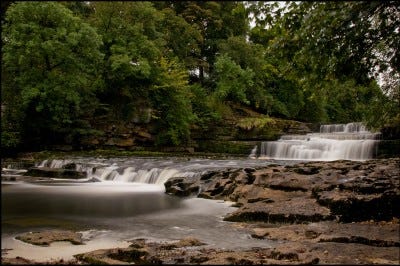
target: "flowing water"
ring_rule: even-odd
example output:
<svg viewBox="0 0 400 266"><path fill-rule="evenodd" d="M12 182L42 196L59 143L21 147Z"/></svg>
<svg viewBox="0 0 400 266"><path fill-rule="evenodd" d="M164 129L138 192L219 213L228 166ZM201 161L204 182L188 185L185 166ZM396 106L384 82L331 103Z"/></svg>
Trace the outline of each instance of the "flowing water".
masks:
<svg viewBox="0 0 400 266"><path fill-rule="evenodd" d="M251 238L248 232L228 222L223 222L223 216L235 210L230 202L217 201L195 198L180 198L165 194L164 182L172 177L180 177L193 178L208 171L231 168L265 166L271 162L246 159L222 160L167 158L74 158L65 160L46 160L37 164L37 167L47 167L58 168L67 167L86 172L87 177L79 180L58 179L54 178L32 182L2 182L2 249L11 249L5 256L12 257L19 256L40 261L45 261L51 258L71 259L73 254L103 248L129 246L128 239L144 238L156 241L167 241L176 240L189 236L193 236L213 247L230 249L235 248L268 247L272 245L272 241L263 241ZM15 239L16 235L27 232L44 230L50 228L72 228L84 234L86 244L76 246L66 243L54 243L49 247L41 247L28 244ZM10 165L2 171L17 176L25 172L22 168L12 170Z"/></svg>
<svg viewBox="0 0 400 266"><path fill-rule="evenodd" d="M39 167L62 168L74 169L86 173L86 178L75 180L48 178L44 181L26 182L2 182L2 249L10 249L4 256L12 257L19 256L40 261L45 261L51 258L71 259L72 255L101 248L128 247L130 239L141 238L158 241L176 240L189 236L193 236L213 247L230 249L274 246L274 241L252 239L248 232L232 223L222 221L224 215L235 210L229 202L207 200L196 198L180 198L165 194L164 182L173 177L196 178L209 171L245 167L263 167L272 163L291 164L301 160L305 161L316 160L326 161L342 159L363 160L373 158L379 133L371 133L360 123L348 123L350 124L322 125L319 132L305 135L283 135L279 141L263 142L253 148L248 158L238 159L218 160L189 158L91 158L83 157L67 159L44 160L35 166ZM79 230L84 235L85 245L74 246L68 243L54 243L49 247L41 247L27 244L15 239L17 234L51 228L59 228ZM17 169L11 165L2 169L2 176L15 177L22 175L27 169Z"/></svg>
<svg viewBox="0 0 400 266"><path fill-rule="evenodd" d="M285 160L327 161L340 160L355 160L359 161L371 159L376 155L378 140L380 133L373 133L367 130L365 126L360 123L349 123L347 124L321 125L319 133L312 133L304 135L284 135L277 141L262 142L260 145L260 152L257 157L255 153L258 147L253 148L253 154L250 155L251 158L268 159Z"/></svg>

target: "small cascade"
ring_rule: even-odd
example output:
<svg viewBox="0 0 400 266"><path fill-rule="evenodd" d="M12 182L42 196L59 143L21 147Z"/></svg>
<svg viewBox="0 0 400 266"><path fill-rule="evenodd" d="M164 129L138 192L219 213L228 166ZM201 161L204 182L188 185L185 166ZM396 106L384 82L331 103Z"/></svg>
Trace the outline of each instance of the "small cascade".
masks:
<svg viewBox="0 0 400 266"><path fill-rule="evenodd" d="M149 165L133 162L129 164L130 166L121 165L118 163L106 164L89 162L85 164L84 160L79 160L75 163L71 160L64 160L55 159L51 160L45 160L38 164L37 167L62 168L73 163L75 166L75 170L85 172L88 179L100 181L109 181L132 182L163 185L170 177L192 177L197 174L201 174L201 172L183 171L173 167L165 167L161 168L155 165Z"/></svg>
<svg viewBox="0 0 400 266"><path fill-rule="evenodd" d="M218 160L198 159L176 158L116 158L110 159L88 158L75 158L66 160L55 159L51 160L45 160L37 164L36 167L57 168L67 168L86 173L86 181L123 182L128 182L154 184L162 186L169 179L173 177L181 177L189 179L198 177L210 171L216 170L220 170L232 167L246 167L259 166L260 163L253 160ZM267 165L269 162L261 163Z"/></svg>
<svg viewBox="0 0 400 266"><path fill-rule="evenodd" d="M153 184L163 186L166 181L173 177L182 177L188 179L195 179L210 171L222 170L233 167L241 168L261 166L271 164L267 161L262 162L249 159L241 159L219 160L191 158L143 158L139 157L123 158L112 158L108 159L100 158L76 157L76 158L65 160L55 159L42 161L36 165L37 167L60 168L67 168L86 173L86 179L80 181L89 182L94 182L98 181L109 182L127 182Z"/></svg>
<svg viewBox="0 0 400 266"><path fill-rule="evenodd" d="M40 167L57 168L62 168L62 167L71 163L73 162L70 160L58 160L60 159L47 160L47 159L35 166Z"/></svg>
<svg viewBox="0 0 400 266"><path fill-rule="evenodd" d="M317 160L322 161L343 160L363 160L372 159L376 152L378 140L380 133L373 133L368 131L362 123L350 123L346 124L320 125L320 133L312 133L304 135L284 135L277 141L262 142L260 146L260 153L258 158L263 159L292 160Z"/></svg>
<svg viewBox="0 0 400 266"><path fill-rule="evenodd" d="M99 180L107 180L114 181L131 182L153 184L163 185L167 180L173 177L191 177L197 174L201 174L201 172L182 172L179 168L169 167L161 168L157 167L147 168L142 168L139 166L130 166L126 167L112 166L105 167L94 168L91 174L88 175L89 178L95 178Z"/></svg>
<svg viewBox="0 0 400 266"><path fill-rule="evenodd" d="M250 154L249 157L249 158L254 159L257 157L257 150L258 148L256 144L253 149L252 149Z"/></svg>

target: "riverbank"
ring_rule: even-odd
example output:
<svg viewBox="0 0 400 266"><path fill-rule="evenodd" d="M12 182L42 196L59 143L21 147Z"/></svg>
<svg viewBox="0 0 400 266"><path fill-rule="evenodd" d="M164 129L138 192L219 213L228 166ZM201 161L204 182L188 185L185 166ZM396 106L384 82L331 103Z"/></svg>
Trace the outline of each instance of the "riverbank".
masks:
<svg viewBox="0 0 400 266"><path fill-rule="evenodd" d="M167 193L178 196L196 196L213 200L233 201L238 209L224 217L227 226L235 226L248 231L251 237L260 241L273 241L277 244L270 248L232 249L205 248L193 234L190 241L185 240L174 242L155 242L148 239L133 239L129 247L97 250L77 255L74 261L59 261L55 263L81 264L90 263L126 264L131 262L143 264L318 264L399 264L400 242L399 238L400 174L400 158L382 159L361 162L351 161L313 162L287 166L274 165L254 168L234 168L222 171L211 172L196 179L171 178L165 185ZM3 264L31 264L35 261L27 261L22 258L3 258ZM198 188L202 192L197 194Z"/></svg>

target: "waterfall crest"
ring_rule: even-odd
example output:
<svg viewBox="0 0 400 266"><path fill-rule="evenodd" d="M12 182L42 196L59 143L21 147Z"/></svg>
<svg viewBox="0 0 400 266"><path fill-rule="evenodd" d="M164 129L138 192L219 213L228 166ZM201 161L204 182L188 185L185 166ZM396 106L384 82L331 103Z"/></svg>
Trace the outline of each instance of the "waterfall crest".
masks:
<svg viewBox="0 0 400 266"><path fill-rule="evenodd" d="M260 153L258 158L263 159L294 160L311 160L328 161L345 159L346 160L363 160L372 159L376 152L378 140L380 133L372 133L361 123L350 123L346 124L320 125L320 133L311 133L304 135L284 135L277 141L262 142L260 145Z"/></svg>
<svg viewBox="0 0 400 266"><path fill-rule="evenodd" d="M37 167L62 168L73 163L74 165L74 169L78 171L85 172L88 179L100 181L111 181L132 182L152 184L163 185L170 177L192 177L202 172L181 171L185 169L179 169L169 166L164 167L160 166L144 165L140 163L130 163L129 166L124 166L117 163L108 164L104 164L96 162L85 162L82 160L78 160L79 162L75 163L71 160L64 160L55 159L51 160L45 160L38 164Z"/></svg>
<svg viewBox="0 0 400 266"><path fill-rule="evenodd" d="M235 159L223 160L192 158L143 158L139 157L117 158L85 158L79 157L71 159L59 159L45 160L37 164L36 167L67 168L86 173L86 179L83 181L102 181L107 182L111 181L118 182L128 182L154 184L161 186L169 179L175 177L182 177L186 179L197 178L210 171L221 170L233 167L253 167L267 165L271 163L267 161L257 161L250 159Z"/></svg>

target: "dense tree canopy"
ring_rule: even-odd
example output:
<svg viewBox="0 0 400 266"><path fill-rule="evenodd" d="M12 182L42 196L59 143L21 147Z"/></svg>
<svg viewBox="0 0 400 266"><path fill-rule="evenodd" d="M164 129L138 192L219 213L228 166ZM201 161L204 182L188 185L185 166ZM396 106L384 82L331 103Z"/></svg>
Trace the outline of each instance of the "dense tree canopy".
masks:
<svg viewBox="0 0 400 266"><path fill-rule="evenodd" d="M149 125L156 134L156 145L180 145L190 141L190 128L196 126L207 130L210 124L218 122L230 104L244 105L266 115L317 123L363 121L376 128L400 125L400 54L400 7L396 1L348 2L309 2L165 1L149 2L15 2L5 6L8 10L2 18L2 148L41 142L56 143L67 138L72 139L93 133L90 124L94 114L103 107L120 121Z"/></svg>
<svg viewBox="0 0 400 266"><path fill-rule="evenodd" d="M95 101L94 92L98 86L98 71L97 66L101 61L103 57L99 49L101 42L100 37L93 28L79 18L74 16L70 10L57 3L51 2L38 3L28 2L15 3L9 8L3 28L2 38L3 44L2 52L3 56L2 67L2 102L5 106L7 115L4 120L4 131L12 130L21 134L23 139L34 139L41 138L49 140L54 137L54 133L60 132L73 127L80 127L75 123L84 113L89 111L90 105Z"/></svg>
<svg viewBox="0 0 400 266"><path fill-rule="evenodd" d="M292 2L286 5L268 2L257 2L249 6L256 21L256 26L250 33L251 40L256 43L268 43L267 50L272 57L279 58L278 64L283 65L289 76L300 82L296 87L301 89L305 95L305 108L312 100L319 105L319 113L308 117L318 118L314 121L328 121L344 122L350 119L373 121L378 127L394 122L388 117L395 117L396 103L398 108L399 77L398 50L400 37L399 6L395 1L375 2L342 2ZM369 111L374 103L383 102L389 107L384 109L386 119L381 120L379 125L377 119L371 117ZM376 82L378 76L388 77L381 86L386 95L382 94Z"/></svg>

